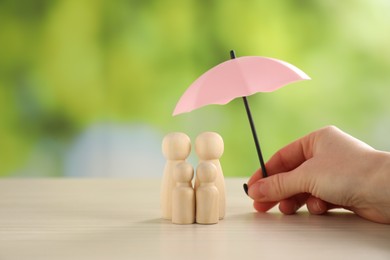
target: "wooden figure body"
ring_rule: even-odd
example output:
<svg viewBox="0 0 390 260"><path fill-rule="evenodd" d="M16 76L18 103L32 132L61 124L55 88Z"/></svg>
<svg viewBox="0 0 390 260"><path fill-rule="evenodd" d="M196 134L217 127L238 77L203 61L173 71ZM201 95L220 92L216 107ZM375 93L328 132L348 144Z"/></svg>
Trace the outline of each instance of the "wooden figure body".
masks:
<svg viewBox="0 0 390 260"><path fill-rule="evenodd" d="M214 182L216 178L217 174L217 169L213 163L207 162L203 162L198 165L197 170L197 174L199 182L199 185L196 191L196 222L200 224L213 224L218 223L219 219L219 192Z"/></svg>
<svg viewBox="0 0 390 260"><path fill-rule="evenodd" d="M215 184L219 192L219 219L223 219L225 215L226 202L225 187L225 182L223 173L221 165L219 160L223 153L224 149L224 145L222 137L218 133L212 132L204 132L197 136L195 143L195 150L197 155L199 159L199 163L206 162L210 162L214 164L217 170L217 174ZM196 174L195 183L195 192L199 186L199 180Z"/></svg>
<svg viewBox="0 0 390 260"><path fill-rule="evenodd" d="M161 200L162 218L171 220L172 216L172 191L175 186L175 182L173 178L173 173L175 168L177 164L186 160L190 153L191 149L191 142L189 137L183 133L175 132L166 135L163 140L162 145L162 152L167 161L164 170L161 187Z"/></svg>
<svg viewBox="0 0 390 260"><path fill-rule="evenodd" d="M191 224L195 222L195 195L194 190L192 186L192 181L194 174L193 166L186 162L182 162L177 165L173 173L173 177L176 183L176 187L173 189L172 196L172 223L177 224Z"/></svg>

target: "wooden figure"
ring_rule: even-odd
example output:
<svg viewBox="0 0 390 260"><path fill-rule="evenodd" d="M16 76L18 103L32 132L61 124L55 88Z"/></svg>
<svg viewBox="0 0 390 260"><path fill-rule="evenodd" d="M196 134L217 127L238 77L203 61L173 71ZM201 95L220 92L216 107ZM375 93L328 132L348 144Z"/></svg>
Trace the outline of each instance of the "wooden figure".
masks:
<svg viewBox="0 0 390 260"><path fill-rule="evenodd" d="M214 182L217 176L217 169L213 163L209 162L201 162L197 168L197 174L199 182L199 185L196 191L196 222L200 224L213 224L218 223L219 219L219 192Z"/></svg>
<svg viewBox="0 0 390 260"><path fill-rule="evenodd" d="M177 164L173 173L173 177L176 183L176 187L173 189L172 196L172 223L177 224L191 224L195 222L195 195L194 190L192 186L192 180L194 175L194 171L192 165L186 162L182 162Z"/></svg>
<svg viewBox="0 0 390 260"><path fill-rule="evenodd" d="M219 192L219 219L223 219L225 215L226 202L225 187L225 182L223 173L221 165L219 160L223 153L224 149L224 145L222 137L218 133L212 132L203 132L197 136L195 143L195 150L200 162L211 162L216 166L217 170L217 174L215 184ZM198 176L196 176L195 181L195 191L198 189L199 183Z"/></svg>
<svg viewBox="0 0 390 260"><path fill-rule="evenodd" d="M162 145L162 152L167 161L165 166L162 180L161 191L161 200L162 218L171 220L172 216L172 191L175 186L175 182L173 178L173 172L177 164L186 160L190 153L191 149L191 143L190 139L186 134L178 132L174 132L166 135L163 140Z"/></svg>

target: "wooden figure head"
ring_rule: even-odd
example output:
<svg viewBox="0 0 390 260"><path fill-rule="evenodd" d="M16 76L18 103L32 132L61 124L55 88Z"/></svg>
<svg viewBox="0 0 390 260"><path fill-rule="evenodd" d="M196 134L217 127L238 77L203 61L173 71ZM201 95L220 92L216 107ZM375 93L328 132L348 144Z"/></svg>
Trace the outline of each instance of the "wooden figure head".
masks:
<svg viewBox="0 0 390 260"><path fill-rule="evenodd" d="M210 183L215 181L217 174L217 169L215 165L213 163L209 162L202 162L198 165L197 170L197 178L199 179L200 183Z"/></svg>
<svg viewBox="0 0 390 260"><path fill-rule="evenodd" d="M166 135L163 140L162 145L162 152L164 156L167 160L184 160L189 156L191 149L191 143L190 139L186 134L178 132L174 132Z"/></svg>
<svg viewBox="0 0 390 260"><path fill-rule="evenodd" d="M193 178L194 174L194 171L192 165L186 162L181 162L177 164L174 170L173 175L174 180L178 183L186 183L190 182Z"/></svg>
<svg viewBox="0 0 390 260"><path fill-rule="evenodd" d="M222 138L218 133L212 132L203 132L197 136L195 143L195 150L198 156L201 160L210 160L219 159L222 155L224 151L224 143Z"/></svg>

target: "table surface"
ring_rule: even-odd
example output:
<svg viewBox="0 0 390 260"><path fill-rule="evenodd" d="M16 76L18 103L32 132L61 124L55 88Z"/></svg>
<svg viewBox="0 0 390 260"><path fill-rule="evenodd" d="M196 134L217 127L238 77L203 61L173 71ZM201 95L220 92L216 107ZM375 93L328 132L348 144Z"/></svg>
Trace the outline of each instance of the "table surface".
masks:
<svg viewBox="0 0 390 260"><path fill-rule="evenodd" d="M346 211L335 211L323 216L312 216L303 208L296 215L286 216L274 209L267 213L254 213L251 200L242 191L243 179L226 179L227 197L227 217L215 225L174 225L169 221L160 219L160 180L132 179L2 179L0 183L0 260L14 259L18 260L29 259L235 259L243 258L252 259L346 259L390 259L390 225L372 223Z"/></svg>

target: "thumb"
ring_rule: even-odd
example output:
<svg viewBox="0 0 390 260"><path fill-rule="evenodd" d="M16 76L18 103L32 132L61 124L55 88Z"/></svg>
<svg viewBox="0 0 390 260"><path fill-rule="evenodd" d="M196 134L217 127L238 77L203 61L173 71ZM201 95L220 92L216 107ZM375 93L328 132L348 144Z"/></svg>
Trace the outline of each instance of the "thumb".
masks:
<svg viewBox="0 0 390 260"><path fill-rule="evenodd" d="M309 182L308 178L304 178L302 170L298 167L292 171L272 175L266 178L261 179L255 183L251 185L248 191L249 196L256 201L265 202L273 202L280 201L284 199L288 198L301 193L308 192Z"/></svg>

